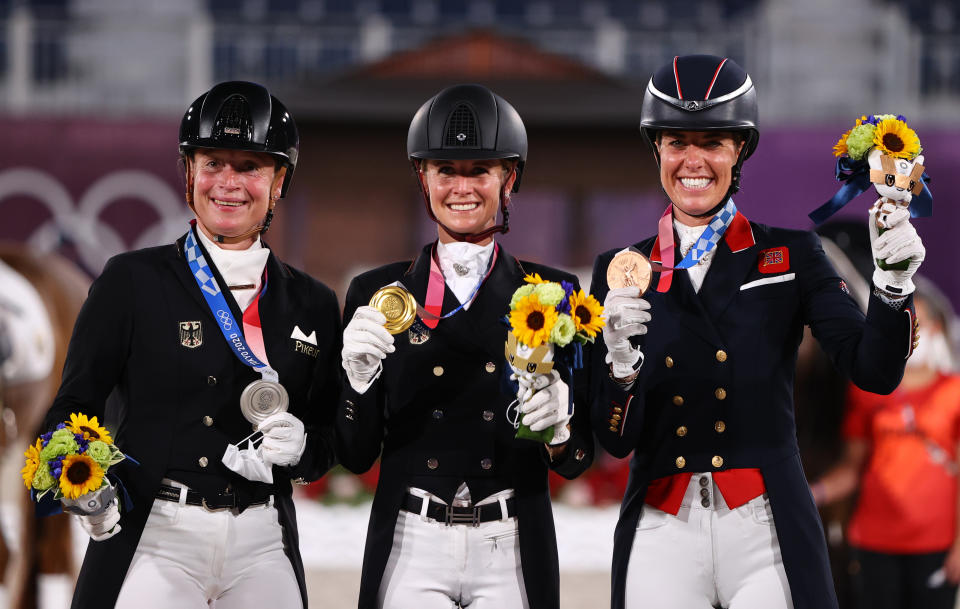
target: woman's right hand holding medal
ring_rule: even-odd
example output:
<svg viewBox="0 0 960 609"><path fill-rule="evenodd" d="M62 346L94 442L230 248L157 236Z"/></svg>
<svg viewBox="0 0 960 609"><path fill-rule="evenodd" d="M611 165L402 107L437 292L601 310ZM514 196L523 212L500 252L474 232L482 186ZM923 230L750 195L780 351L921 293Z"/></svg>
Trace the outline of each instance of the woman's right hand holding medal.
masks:
<svg viewBox="0 0 960 609"><path fill-rule="evenodd" d="M352 388L359 393L363 394L377 377L382 369L382 360L390 353L394 352L394 337L384 326L387 320L385 316L375 308L370 306L362 306L357 308L351 320L344 329L342 354L342 365Z"/></svg>

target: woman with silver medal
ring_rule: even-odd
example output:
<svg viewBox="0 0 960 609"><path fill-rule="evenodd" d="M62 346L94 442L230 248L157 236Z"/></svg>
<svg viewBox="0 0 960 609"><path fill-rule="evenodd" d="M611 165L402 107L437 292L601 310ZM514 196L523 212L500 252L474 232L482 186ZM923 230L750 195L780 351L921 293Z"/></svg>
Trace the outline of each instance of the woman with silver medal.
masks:
<svg viewBox="0 0 960 609"><path fill-rule="evenodd" d="M290 485L320 478L335 462L331 421L339 389L339 312L335 295L328 287L280 261L262 240L278 202L286 193L297 162L299 140L293 117L263 86L244 81L216 84L189 107L181 121L179 146L185 172L187 201L197 218L178 243L117 255L106 264L77 320L60 389L46 420L52 426L76 411L105 421L120 449L140 464L124 462L110 469L113 484L69 505L91 538L72 602L74 608L111 606L142 609L170 607L293 608L308 606ZM100 504L91 514L80 507Z"/></svg>
<svg viewBox="0 0 960 609"><path fill-rule="evenodd" d="M549 468L570 479L585 470L592 461L593 445L588 423L581 413L569 414L570 378L556 379L524 405L522 415L537 421L535 430L554 425L555 434L549 444L517 439L508 408L513 398L505 389L504 333L511 294L534 272L548 280L576 282L575 277L548 267L516 260L494 241L494 234L507 231L510 194L517 191L527 156L526 129L513 106L479 84L446 88L425 103L412 119L408 134L408 154L430 218L438 224L438 240L424 246L415 260L388 264L353 278L346 297L343 363L349 385L345 386L337 417L338 455L345 467L359 474L380 458L381 470L368 530L359 601L360 608L524 607L550 609L559 606L558 562L547 478ZM573 393L579 395L587 383L578 374Z"/></svg>

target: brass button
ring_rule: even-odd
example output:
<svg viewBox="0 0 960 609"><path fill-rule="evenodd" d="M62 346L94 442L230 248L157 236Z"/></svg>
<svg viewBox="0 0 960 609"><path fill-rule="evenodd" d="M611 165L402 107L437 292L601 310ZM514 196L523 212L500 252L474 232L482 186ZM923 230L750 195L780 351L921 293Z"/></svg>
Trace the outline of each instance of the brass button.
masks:
<svg viewBox="0 0 960 609"><path fill-rule="evenodd" d="M490 470L492 466L492 460L489 458L483 458L480 464L482 469L485 470Z"/></svg>
<svg viewBox="0 0 960 609"><path fill-rule="evenodd" d="M715 396L717 400L723 400L727 397L727 393L725 389L721 387L722 388L717 388L715 391Z"/></svg>
<svg viewBox="0 0 960 609"><path fill-rule="evenodd" d="M435 458L428 458L426 464L429 470L435 470L437 469L439 464L437 459Z"/></svg>
<svg viewBox="0 0 960 609"><path fill-rule="evenodd" d="M443 375L444 371L443 367L441 366L435 366L433 369L433 374L438 377L442 375Z"/></svg>
<svg viewBox="0 0 960 609"><path fill-rule="evenodd" d="M613 432L619 431L618 430L618 428L616 426L612 426L608 429Z"/></svg>
<svg viewBox="0 0 960 609"><path fill-rule="evenodd" d="M684 401L683 397L679 395L675 395L672 399L673 404L678 406L683 405Z"/></svg>
<svg viewBox="0 0 960 609"><path fill-rule="evenodd" d="M204 456L198 459L198 464L199 464L201 468L206 468L208 464L208 458Z"/></svg>
<svg viewBox="0 0 960 609"><path fill-rule="evenodd" d="M725 422L721 420L717 420L715 424L715 431L718 433L722 433L725 431L726 427Z"/></svg>
<svg viewBox="0 0 960 609"><path fill-rule="evenodd" d="M203 425L209 427L213 425L213 418L209 416L203 416L202 421Z"/></svg>
<svg viewBox="0 0 960 609"><path fill-rule="evenodd" d="M577 449L574 454L574 457L577 462L582 461L585 457L585 451L582 449Z"/></svg>
<svg viewBox="0 0 960 609"><path fill-rule="evenodd" d="M496 367L495 363L491 362L487 362L485 366L485 368L486 372L490 373L494 373L496 369Z"/></svg>
<svg viewBox="0 0 960 609"><path fill-rule="evenodd" d="M676 435L679 437L683 437L687 435L688 429L684 426L679 426L676 431Z"/></svg>
<svg viewBox="0 0 960 609"><path fill-rule="evenodd" d="M722 467L724 462L722 457L718 456L714 456L711 461L713 467L718 468Z"/></svg>
<svg viewBox="0 0 960 609"><path fill-rule="evenodd" d="M674 365L674 361L672 357L668 356L666 356L665 360L665 364L667 368L672 368Z"/></svg>
<svg viewBox="0 0 960 609"><path fill-rule="evenodd" d="M615 427L616 426L619 424L617 420L612 418L609 421L610 425Z"/></svg>
<svg viewBox="0 0 960 609"><path fill-rule="evenodd" d="M618 407L615 407L611 410L613 410L613 412L618 414L622 413L622 408Z"/></svg>
<svg viewBox="0 0 960 609"><path fill-rule="evenodd" d="M482 414L482 416L483 420L489 422L493 420L494 418L494 412L491 410L484 410Z"/></svg>
<svg viewBox="0 0 960 609"><path fill-rule="evenodd" d="M216 377L212 376L208 376L207 381L208 385L210 386L214 386L218 383Z"/></svg>
<svg viewBox="0 0 960 609"><path fill-rule="evenodd" d="M614 414L610 417L614 420L620 421L622 418L623 417L619 414Z"/></svg>
<svg viewBox="0 0 960 609"><path fill-rule="evenodd" d="M676 465L678 469L681 469L685 467L686 462L684 457L680 456L676 458Z"/></svg>
<svg viewBox="0 0 960 609"><path fill-rule="evenodd" d="M433 419L438 420L443 418L444 414L444 412L440 409L437 409L433 410L432 415Z"/></svg>
<svg viewBox="0 0 960 609"><path fill-rule="evenodd" d="M715 356L717 361L720 362L725 362L727 359L727 353L723 350L721 349L716 352Z"/></svg>

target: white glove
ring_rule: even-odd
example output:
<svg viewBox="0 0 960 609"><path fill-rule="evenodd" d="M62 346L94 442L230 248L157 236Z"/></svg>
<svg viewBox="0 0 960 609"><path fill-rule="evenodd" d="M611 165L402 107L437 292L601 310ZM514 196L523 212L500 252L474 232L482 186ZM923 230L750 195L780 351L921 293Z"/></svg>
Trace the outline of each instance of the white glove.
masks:
<svg viewBox="0 0 960 609"><path fill-rule="evenodd" d="M258 448L254 447L252 441L247 441L247 448L240 450L237 445L229 444L226 448L225 452L221 459L227 468L252 481L264 482L269 484L273 483L272 467L266 463Z"/></svg>
<svg viewBox="0 0 960 609"><path fill-rule="evenodd" d="M875 267L873 282L875 286L888 293L905 296L912 293L915 289L912 277L925 257L925 249L919 236L909 220L909 209L889 202L879 205L879 199L870 210L869 220L870 238ZM876 266L876 259L883 260L888 266L909 258L909 264L906 270L897 270L891 269L883 270ZM878 234L881 227L886 229L882 234Z"/></svg>
<svg viewBox="0 0 960 609"><path fill-rule="evenodd" d="M263 441L260 446L259 450L264 462L268 465L293 466L299 463L306 446L306 435L303 423L295 416L287 412L281 412L270 416L260 423L257 429L263 433Z"/></svg>
<svg viewBox="0 0 960 609"><path fill-rule="evenodd" d="M606 323L602 331L604 340L608 351L605 361L612 364L613 375L617 378L626 378L633 374L635 365L642 356L641 350L630 343L630 337L647 334L645 323L651 321L650 304L639 296L639 287L631 286L609 290L603 304Z"/></svg>
<svg viewBox="0 0 960 609"><path fill-rule="evenodd" d="M386 317L376 309L369 306L362 306L357 308L351 320L344 329L342 355L342 365L352 388L359 393L363 393L376 378L381 370L381 361L390 353L394 352L394 337L384 327Z"/></svg>
<svg viewBox="0 0 960 609"><path fill-rule="evenodd" d="M549 444L554 445L561 444L570 439L570 432L567 425L572 417L572 408L568 413L569 403L569 389L556 370L552 370L549 374L538 374L534 382L537 387L536 391L524 401L520 401L520 411L523 415L521 422L533 431L541 431L553 425L554 435ZM521 383L521 393L525 390Z"/></svg>
<svg viewBox="0 0 960 609"><path fill-rule="evenodd" d="M122 530L119 524L120 514L115 490L109 483L95 491L89 492L75 499L62 498L61 502L65 511L75 514L85 532L95 541L103 541L115 535Z"/></svg>

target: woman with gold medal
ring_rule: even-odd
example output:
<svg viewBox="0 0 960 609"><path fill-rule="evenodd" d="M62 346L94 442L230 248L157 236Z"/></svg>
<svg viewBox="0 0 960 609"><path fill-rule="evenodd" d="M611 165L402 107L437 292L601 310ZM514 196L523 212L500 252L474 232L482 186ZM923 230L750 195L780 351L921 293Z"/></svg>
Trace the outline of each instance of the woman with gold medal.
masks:
<svg viewBox="0 0 960 609"><path fill-rule="evenodd" d="M71 606L150 609L210 607L292 609L307 606L290 483L319 478L335 461L331 421L339 384L340 319L336 297L328 287L280 261L262 240L278 200L286 194L297 162L298 136L293 117L263 86L246 82L225 82L212 87L187 109L180 126L180 151L186 174L187 201L197 217L184 236L173 244L121 254L110 260L93 286L75 325L59 392L46 419L49 428L80 412L94 433L111 432L117 446L140 465L124 461L110 469L111 484L67 504L91 538Z"/></svg>
<svg viewBox="0 0 960 609"><path fill-rule="evenodd" d="M540 265L518 261L495 242L494 234L507 231L510 195L518 190L527 154L527 136L521 118L510 104L481 85L459 85L445 89L426 102L414 116L408 132L408 151L429 217L437 223L438 239L424 246L415 260L389 264L354 278L346 296L343 365L348 379L337 414L338 455L346 468L360 474L381 457L380 476L368 530L358 607L447 608L452 606L556 608L559 604L558 562L547 478L549 468L570 479L585 470L592 461L593 445L585 410L568 414L570 378L555 381L526 402L520 416L536 430L554 425L554 437L546 444L517 438L507 409L513 398L504 388L504 318L513 293L527 274L539 274L546 280L577 282L571 275ZM579 398L587 383L578 371L573 391Z"/></svg>

